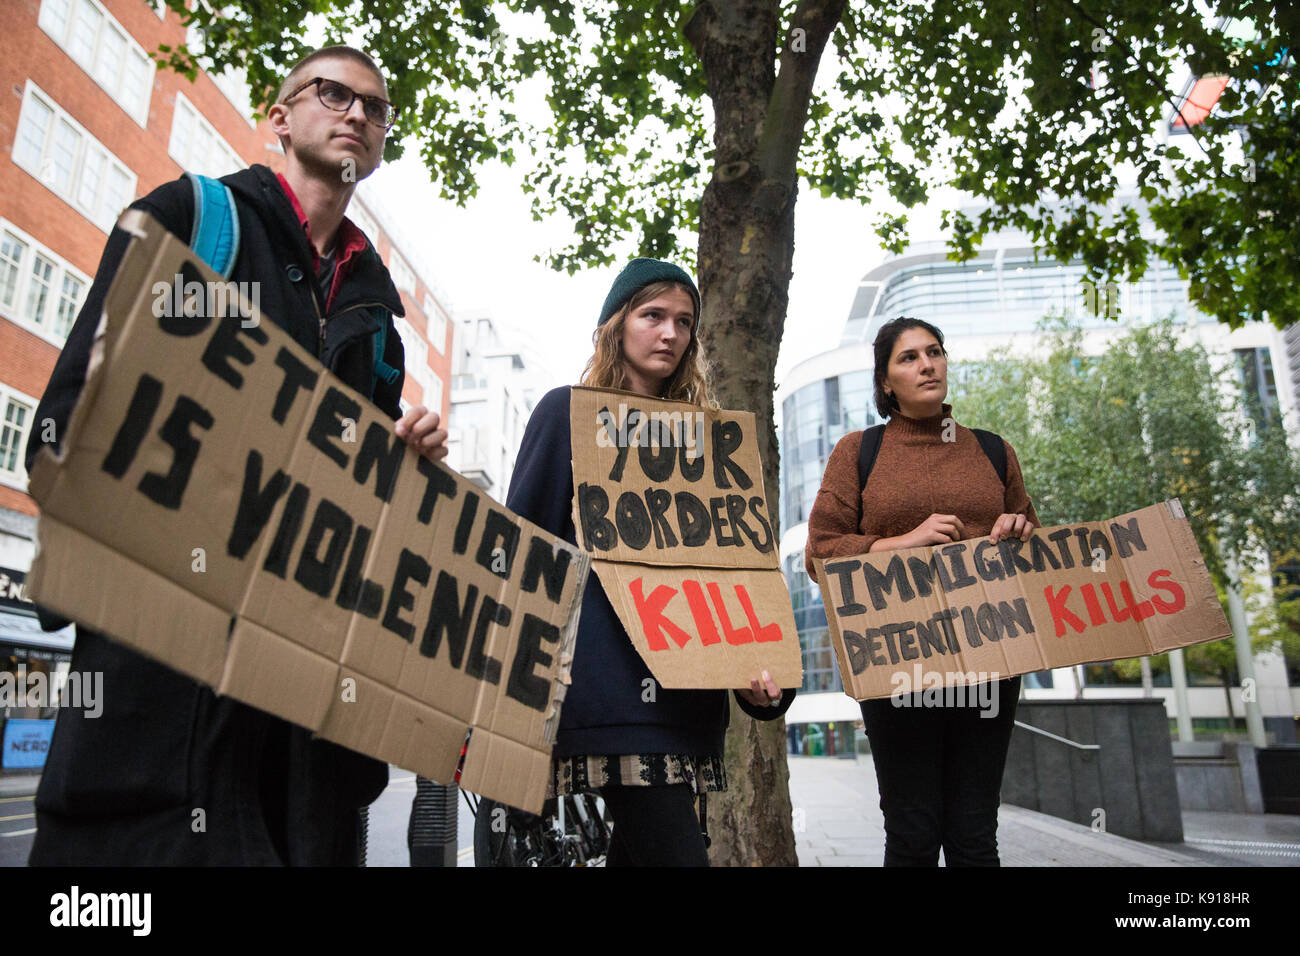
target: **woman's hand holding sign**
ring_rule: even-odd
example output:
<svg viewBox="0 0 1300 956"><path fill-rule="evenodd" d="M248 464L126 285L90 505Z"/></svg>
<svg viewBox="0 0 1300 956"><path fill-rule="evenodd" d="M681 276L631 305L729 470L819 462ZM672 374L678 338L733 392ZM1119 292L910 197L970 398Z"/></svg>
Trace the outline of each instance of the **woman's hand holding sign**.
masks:
<svg viewBox="0 0 1300 956"><path fill-rule="evenodd" d="M768 671L764 670L761 675L761 679L757 678L751 680L749 689L738 689L737 693L750 704L756 706L775 706L780 703L782 691L772 679Z"/></svg>
<svg viewBox="0 0 1300 956"><path fill-rule="evenodd" d="M878 539L871 544L869 551L873 552L921 547L955 542L965 537L966 533L963 523L955 515L934 513L909 533L895 537Z"/></svg>
<svg viewBox="0 0 1300 956"><path fill-rule="evenodd" d="M991 541L996 542L1002 537L1012 538L1017 537L1024 541L1028 541L1034 529L1033 525L1024 514L1014 513L1016 514L1004 513L997 519L990 533Z"/></svg>
<svg viewBox="0 0 1300 956"><path fill-rule="evenodd" d="M439 427L441 423L439 413L428 410L424 405L418 405L409 409L395 425L395 433L419 453L432 461L438 461L446 457L449 450L446 444L448 431L444 428Z"/></svg>

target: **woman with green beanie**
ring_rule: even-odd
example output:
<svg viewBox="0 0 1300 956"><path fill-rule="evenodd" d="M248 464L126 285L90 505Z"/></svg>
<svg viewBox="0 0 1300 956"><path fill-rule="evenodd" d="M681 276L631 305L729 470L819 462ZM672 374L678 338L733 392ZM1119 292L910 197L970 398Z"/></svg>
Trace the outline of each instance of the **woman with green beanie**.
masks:
<svg viewBox="0 0 1300 956"><path fill-rule="evenodd" d="M599 790L615 822L607 865L708 865L705 793L726 789L722 744L729 716L728 694L721 690L671 690L656 686L653 696L644 692L653 680L614 611L596 575L590 575L584 594L569 688L562 711L553 764L552 795ZM659 260L638 257L620 272L603 305L594 338L595 349L582 377L581 385L629 390L643 395L713 406L704 356L697 334L701 296L690 276L678 266ZM576 544L572 512L573 476L570 455L570 388L565 385L546 394L533 411L518 454L506 503L511 510ZM778 689L765 672L736 694L742 709L756 719L770 720L786 713L795 691ZM477 825L491 825L482 812Z"/></svg>

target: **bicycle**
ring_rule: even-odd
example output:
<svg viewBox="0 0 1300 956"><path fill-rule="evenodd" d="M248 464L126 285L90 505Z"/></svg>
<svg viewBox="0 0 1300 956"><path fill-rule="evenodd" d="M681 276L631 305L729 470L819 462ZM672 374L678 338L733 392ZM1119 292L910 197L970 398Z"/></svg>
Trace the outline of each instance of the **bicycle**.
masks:
<svg viewBox="0 0 1300 956"><path fill-rule="evenodd" d="M475 818L474 839L475 866L536 866L540 867L593 866L604 865L610 842L610 826L604 819L603 802L591 793L566 795L561 802L553 799L547 801L540 816L484 798L474 799L466 792L465 797Z"/></svg>
<svg viewBox="0 0 1300 956"><path fill-rule="evenodd" d="M475 822L473 847L475 866L538 866L555 867L604 865L610 843L610 826L604 818L604 803L592 793L567 795L561 803L553 798L545 802L540 816L461 790ZM468 735L452 782L459 784L469 741Z"/></svg>

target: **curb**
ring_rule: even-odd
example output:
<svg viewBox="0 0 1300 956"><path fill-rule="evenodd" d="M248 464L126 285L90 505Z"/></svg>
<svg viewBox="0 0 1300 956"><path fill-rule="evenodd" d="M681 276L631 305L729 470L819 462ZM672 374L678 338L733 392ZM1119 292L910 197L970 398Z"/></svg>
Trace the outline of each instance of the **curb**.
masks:
<svg viewBox="0 0 1300 956"><path fill-rule="evenodd" d="M34 796L41 779L40 775L24 774L25 775L0 776L0 797L13 796Z"/></svg>

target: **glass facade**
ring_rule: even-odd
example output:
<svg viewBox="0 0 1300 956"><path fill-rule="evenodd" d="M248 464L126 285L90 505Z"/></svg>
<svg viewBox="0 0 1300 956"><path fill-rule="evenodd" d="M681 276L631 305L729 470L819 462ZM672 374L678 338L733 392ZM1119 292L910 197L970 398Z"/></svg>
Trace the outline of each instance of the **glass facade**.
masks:
<svg viewBox="0 0 1300 956"><path fill-rule="evenodd" d="M841 344L872 340L879 326L890 318L905 315L930 321L950 336L996 333L1032 332L1045 314L1056 313L1075 317L1085 328L1105 326L1116 315L1123 321L1151 322L1171 314L1184 321L1191 319L1187 296L1188 285L1168 263L1152 262L1139 282L1114 284L1099 289L1086 281L1083 263L1034 262L1032 256L1006 256L999 258L980 258L966 263L934 262L901 267L886 278L878 296L862 296L844 329Z"/></svg>
<svg viewBox="0 0 1300 956"><path fill-rule="evenodd" d="M790 594L796 627L800 642L804 677L801 691L806 692L842 691L842 684L829 633L828 623L819 588L804 570L803 552L789 555L784 562L784 570Z"/></svg>
<svg viewBox="0 0 1300 956"><path fill-rule="evenodd" d="M1279 412L1279 404L1269 348L1234 349L1237 366L1238 378L1245 408L1258 427L1266 427Z"/></svg>
<svg viewBox="0 0 1300 956"><path fill-rule="evenodd" d="M881 421L875 413L872 397L872 369L846 373L810 384L794 392L784 401L782 409L781 462L781 527L789 528L806 522L817 493L828 458L836 442L847 433L869 427Z"/></svg>
<svg viewBox="0 0 1300 956"><path fill-rule="evenodd" d="M872 395L872 370L868 368L822 379L793 392L783 403L780 486L782 526L787 528L807 523L831 450L843 435L881 422L874 410ZM787 557L784 567L803 655L804 692L841 691L842 687L819 588L805 573L802 552Z"/></svg>

